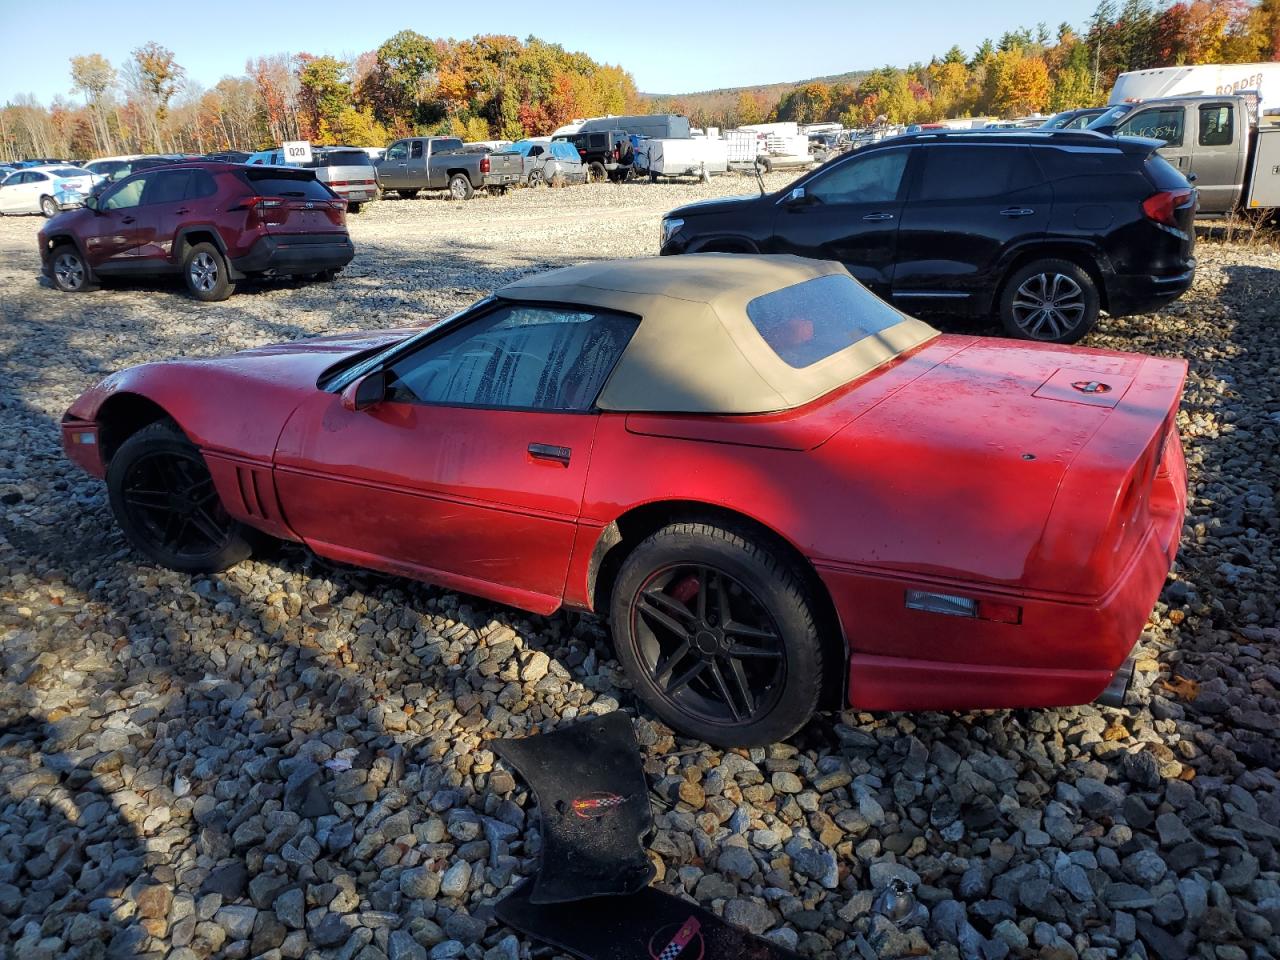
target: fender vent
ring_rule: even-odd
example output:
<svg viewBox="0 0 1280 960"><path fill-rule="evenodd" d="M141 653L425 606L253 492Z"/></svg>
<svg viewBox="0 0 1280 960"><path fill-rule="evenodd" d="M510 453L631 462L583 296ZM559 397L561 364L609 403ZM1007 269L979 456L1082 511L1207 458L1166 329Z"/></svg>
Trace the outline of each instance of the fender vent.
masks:
<svg viewBox="0 0 1280 960"><path fill-rule="evenodd" d="M239 493L245 513L250 517L266 520L279 520L278 505L275 501L274 487L271 479L264 471L244 466L236 466L236 475Z"/></svg>

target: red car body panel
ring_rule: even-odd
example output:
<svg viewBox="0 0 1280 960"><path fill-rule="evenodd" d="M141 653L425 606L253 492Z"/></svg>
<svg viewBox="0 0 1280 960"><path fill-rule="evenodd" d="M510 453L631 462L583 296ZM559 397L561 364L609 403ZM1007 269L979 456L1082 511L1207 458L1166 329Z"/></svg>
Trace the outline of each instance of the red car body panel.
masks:
<svg viewBox="0 0 1280 960"><path fill-rule="evenodd" d="M594 562L620 516L651 503L692 503L732 510L774 531L809 561L828 592L848 648L849 702L868 709L1012 707L1084 703L1100 694L1137 640L1176 552L1186 497L1185 465L1173 420L1187 365L1143 356L943 335L804 407L769 415L733 416L504 411L388 403L354 413L315 382L334 361L407 335L403 330L384 335L333 337L253 350L224 359L147 365L113 376L81 397L64 418L64 445L71 458L99 477L105 474L99 445L77 439L97 431L103 403L120 394L143 395L166 410L204 451L228 511L253 526L303 541L324 556L439 583L545 615L563 605L592 610ZM906 608L906 593L916 589L976 600L976 617L948 616ZM532 458L531 442L570 448L568 465Z"/></svg>

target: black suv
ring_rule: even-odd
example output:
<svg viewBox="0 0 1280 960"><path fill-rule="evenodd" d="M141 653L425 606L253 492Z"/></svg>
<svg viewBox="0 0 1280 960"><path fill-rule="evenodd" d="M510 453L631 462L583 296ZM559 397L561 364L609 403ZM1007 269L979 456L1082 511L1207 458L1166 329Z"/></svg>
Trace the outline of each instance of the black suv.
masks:
<svg viewBox="0 0 1280 960"><path fill-rule="evenodd" d="M776 194L695 203L670 212L662 222L661 253L766 252L839 260L871 290L909 312L980 316L997 313L1009 335L1056 343L1075 343L1091 329L1101 308L1116 316L1155 310L1180 296L1193 282L1195 191L1181 174L1156 152L1159 140L1117 139L1086 131L1029 131L1006 133L926 133L893 138L830 161Z"/></svg>
<svg viewBox="0 0 1280 960"><path fill-rule="evenodd" d="M628 179L632 172L634 152L630 138L626 131L616 129L608 131L596 131L563 135L554 139L568 141L577 149L582 163L586 169L589 181L596 182L606 179L617 182Z"/></svg>

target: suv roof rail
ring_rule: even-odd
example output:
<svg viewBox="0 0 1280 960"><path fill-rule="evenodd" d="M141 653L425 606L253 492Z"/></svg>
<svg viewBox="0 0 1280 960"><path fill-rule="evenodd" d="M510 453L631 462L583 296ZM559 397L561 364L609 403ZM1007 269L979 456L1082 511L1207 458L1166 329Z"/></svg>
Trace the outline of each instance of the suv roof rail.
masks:
<svg viewBox="0 0 1280 960"><path fill-rule="evenodd" d="M1080 130L1045 129L1032 127L1028 128L962 130L932 130L901 134L894 137L888 137L878 143L907 140L920 141L974 140L989 142L1028 140L1032 142L1047 140L1081 144L1096 144L1100 140L1110 142L1114 138L1096 131Z"/></svg>

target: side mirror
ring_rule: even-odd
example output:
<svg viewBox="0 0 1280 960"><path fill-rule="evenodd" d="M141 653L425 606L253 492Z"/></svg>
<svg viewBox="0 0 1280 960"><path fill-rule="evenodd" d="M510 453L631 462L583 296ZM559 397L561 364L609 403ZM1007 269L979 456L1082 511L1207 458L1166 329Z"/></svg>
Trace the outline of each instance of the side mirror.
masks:
<svg viewBox="0 0 1280 960"><path fill-rule="evenodd" d="M99 212L99 198L95 195L91 195L86 197L82 205L96 213Z"/></svg>
<svg viewBox="0 0 1280 960"><path fill-rule="evenodd" d="M371 408L385 400L388 388L388 374L384 371L378 370L358 378L347 386L342 392L341 397L342 406L349 411L356 412Z"/></svg>
<svg viewBox="0 0 1280 960"><path fill-rule="evenodd" d="M1188 182L1194 184L1198 179L1198 175L1194 172L1188 172L1185 176Z"/></svg>

